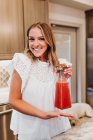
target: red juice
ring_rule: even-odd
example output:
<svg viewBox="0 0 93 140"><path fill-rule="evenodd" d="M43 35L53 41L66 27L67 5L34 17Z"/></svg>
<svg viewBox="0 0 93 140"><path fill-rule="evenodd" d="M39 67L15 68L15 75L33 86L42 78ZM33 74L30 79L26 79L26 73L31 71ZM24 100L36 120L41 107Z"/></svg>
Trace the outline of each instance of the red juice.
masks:
<svg viewBox="0 0 93 140"><path fill-rule="evenodd" d="M70 93L69 86L68 82L63 82L65 83L59 82L57 82L56 85L56 89L55 102L55 107L59 108L60 109L64 109L72 107L71 106L71 102Z"/></svg>

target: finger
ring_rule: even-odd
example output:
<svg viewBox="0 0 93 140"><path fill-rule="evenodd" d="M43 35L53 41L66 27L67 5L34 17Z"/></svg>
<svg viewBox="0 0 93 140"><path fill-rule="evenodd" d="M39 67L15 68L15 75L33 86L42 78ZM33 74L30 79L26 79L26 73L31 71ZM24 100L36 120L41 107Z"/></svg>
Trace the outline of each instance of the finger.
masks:
<svg viewBox="0 0 93 140"><path fill-rule="evenodd" d="M71 114L65 114L61 113L61 116L67 117L76 118Z"/></svg>
<svg viewBox="0 0 93 140"><path fill-rule="evenodd" d="M72 70L65 70L64 73L72 73Z"/></svg>
<svg viewBox="0 0 93 140"><path fill-rule="evenodd" d="M71 74L66 73L65 76L67 79L71 77L73 75Z"/></svg>
<svg viewBox="0 0 93 140"><path fill-rule="evenodd" d="M70 115L67 116L74 119L76 118L74 116L70 114Z"/></svg>
<svg viewBox="0 0 93 140"><path fill-rule="evenodd" d="M67 77L71 77L72 75L72 73L67 73L66 75Z"/></svg>
<svg viewBox="0 0 93 140"><path fill-rule="evenodd" d="M72 70L68 69L66 70L63 71L65 72L72 72Z"/></svg>
<svg viewBox="0 0 93 140"><path fill-rule="evenodd" d="M72 67L66 67L65 70L72 70Z"/></svg>
<svg viewBox="0 0 93 140"><path fill-rule="evenodd" d="M63 74L71 76L72 74L72 72L66 72Z"/></svg>

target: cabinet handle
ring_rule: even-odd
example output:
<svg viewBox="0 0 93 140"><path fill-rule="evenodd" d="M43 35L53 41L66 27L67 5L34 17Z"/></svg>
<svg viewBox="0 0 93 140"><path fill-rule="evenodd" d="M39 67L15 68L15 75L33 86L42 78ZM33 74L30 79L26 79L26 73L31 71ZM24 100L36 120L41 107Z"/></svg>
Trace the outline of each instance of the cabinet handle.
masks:
<svg viewBox="0 0 93 140"><path fill-rule="evenodd" d="M0 112L0 116L3 115L8 114L6 113L12 112L12 109L11 109L4 111Z"/></svg>

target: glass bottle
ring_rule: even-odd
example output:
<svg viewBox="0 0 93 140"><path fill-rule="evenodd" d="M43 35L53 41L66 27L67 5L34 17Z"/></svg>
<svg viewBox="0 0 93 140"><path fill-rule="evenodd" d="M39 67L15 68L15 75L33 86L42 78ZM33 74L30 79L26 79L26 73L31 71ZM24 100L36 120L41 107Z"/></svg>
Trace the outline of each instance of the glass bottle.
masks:
<svg viewBox="0 0 93 140"><path fill-rule="evenodd" d="M56 107L63 110L64 109L72 107L71 106L71 99L69 85L68 80L65 75L64 72L64 68L60 66L61 67L57 67L58 75L58 80L56 82L56 86L55 101L55 107Z"/></svg>

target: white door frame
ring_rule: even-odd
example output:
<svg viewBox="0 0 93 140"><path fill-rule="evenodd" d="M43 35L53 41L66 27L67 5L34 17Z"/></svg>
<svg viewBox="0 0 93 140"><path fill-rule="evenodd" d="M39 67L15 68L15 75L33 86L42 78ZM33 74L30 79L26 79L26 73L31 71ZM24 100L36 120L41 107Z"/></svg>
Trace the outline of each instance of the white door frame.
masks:
<svg viewBox="0 0 93 140"><path fill-rule="evenodd" d="M77 29L77 43L76 41L77 45L76 55L77 57L77 71L76 69L77 73L76 72L77 79L77 102L86 102L86 35L85 28L85 24L81 23L80 24L73 22L75 23L66 21L60 20L62 21L55 20L51 20L51 18L49 22L51 26L51 24L55 24L71 27L76 27Z"/></svg>

